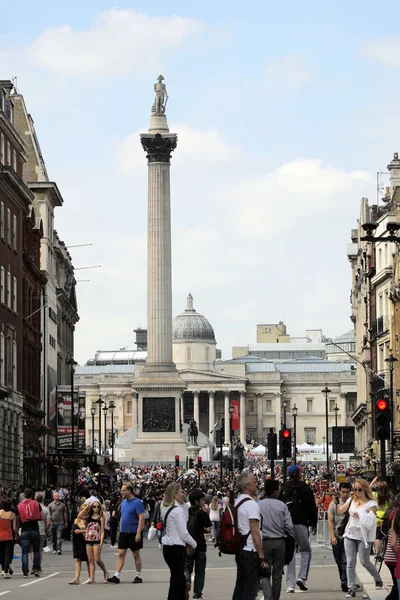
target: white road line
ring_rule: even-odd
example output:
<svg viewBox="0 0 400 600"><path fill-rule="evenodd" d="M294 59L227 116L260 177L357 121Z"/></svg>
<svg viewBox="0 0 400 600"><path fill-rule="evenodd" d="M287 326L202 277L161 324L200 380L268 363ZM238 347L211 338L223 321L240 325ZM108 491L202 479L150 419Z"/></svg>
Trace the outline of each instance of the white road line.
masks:
<svg viewBox="0 0 400 600"><path fill-rule="evenodd" d="M18 587L25 587L33 584L38 583L47 579L55 576L60 574L60 572L56 572L47 576L39 578L36 579L27 583L21 585Z"/></svg>
<svg viewBox="0 0 400 600"><path fill-rule="evenodd" d="M6 594L10 593L10 591L2 591L4 592L0 592L0 596L2 596Z"/></svg>

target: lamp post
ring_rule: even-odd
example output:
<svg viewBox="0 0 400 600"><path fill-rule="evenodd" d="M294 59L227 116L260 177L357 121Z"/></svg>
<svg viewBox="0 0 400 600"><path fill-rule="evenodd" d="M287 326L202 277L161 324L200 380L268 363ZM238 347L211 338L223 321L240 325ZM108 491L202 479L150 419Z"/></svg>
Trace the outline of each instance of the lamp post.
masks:
<svg viewBox="0 0 400 600"><path fill-rule="evenodd" d="M74 390L74 380L75 368L78 363L72 357L66 361L70 368L70 375L71 397L71 423L72 437L72 441L71 445L72 455L74 455L75 449L75 423Z"/></svg>
<svg viewBox="0 0 400 600"><path fill-rule="evenodd" d="M116 407L112 399L109 404L109 408L111 412L111 451L112 463L114 460L114 411Z"/></svg>
<svg viewBox="0 0 400 600"><path fill-rule="evenodd" d="M296 404L294 404L292 409L293 423L293 446L294 464L296 464L297 460L297 448L296 443L297 445L297 438L296 440L297 434L296 425L298 408L297 408Z"/></svg>
<svg viewBox="0 0 400 600"><path fill-rule="evenodd" d="M92 404L90 411L92 420L92 448L94 452L94 419L96 411L96 409L93 403Z"/></svg>
<svg viewBox="0 0 400 600"><path fill-rule="evenodd" d="M100 395L99 398L96 402L97 406L98 404L99 412L99 426L98 430L99 438L99 455L101 455L102 448L101 443L101 412L102 406L104 403Z"/></svg>
<svg viewBox="0 0 400 600"><path fill-rule="evenodd" d="M325 452L325 448L326 438L324 435L322 439L323 445L323 452Z"/></svg>
<svg viewBox="0 0 400 600"><path fill-rule="evenodd" d="M391 461L394 461L394 409L393 394L393 379L394 363L398 361L393 355L392 350L389 350L390 353L388 358L384 360L389 364L390 382L390 422L391 426L390 431L390 451Z"/></svg>
<svg viewBox="0 0 400 600"><path fill-rule="evenodd" d="M230 423L230 475L232 479L233 477L233 422L232 422L235 409L233 405L231 404L229 405Z"/></svg>
<svg viewBox="0 0 400 600"><path fill-rule="evenodd" d="M322 392L325 396L325 425L326 433L325 431L326 443L326 459L327 473L329 470L329 437L328 416L328 394L332 392L331 391L328 387L326 383L324 390L323 388Z"/></svg>
<svg viewBox="0 0 400 600"><path fill-rule="evenodd" d="M107 437L107 420L108 408L106 404L105 404L102 410L103 410L104 416L104 453L106 456Z"/></svg>
<svg viewBox="0 0 400 600"><path fill-rule="evenodd" d="M286 410L287 406L286 397L286 389L284 389L283 392L283 398L284 398L282 406L283 406L283 430L287 429L286 428ZM286 481L287 475L287 460L286 456L283 456L283 480ZM280 452L282 456L282 449L280 449Z"/></svg>
<svg viewBox="0 0 400 600"><path fill-rule="evenodd" d="M336 440L335 438L336 452L336 459L335 476L335 480L337 483L338 469L338 441L337 437L338 417L339 408L336 403L335 406L333 410L335 414L335 434ZM334 439L332 435L332 445Z"/></svg>

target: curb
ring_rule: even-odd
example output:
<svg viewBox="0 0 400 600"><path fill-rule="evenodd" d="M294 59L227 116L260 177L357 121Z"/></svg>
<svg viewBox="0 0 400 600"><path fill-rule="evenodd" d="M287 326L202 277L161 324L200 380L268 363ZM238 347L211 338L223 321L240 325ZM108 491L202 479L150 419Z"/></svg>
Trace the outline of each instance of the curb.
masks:
<svg viewBox="0 0 400 600"><path fill-rule="evenodd" d="M384 600L389 593L392 587L392 579L389 571L385 564L382 565L381 571L381 575L383 583L383 589L376 589L374 581L369 573L362 565L357 562L356 571L357 576L363 589L363 595L367 595L370 600Z"/></svg>

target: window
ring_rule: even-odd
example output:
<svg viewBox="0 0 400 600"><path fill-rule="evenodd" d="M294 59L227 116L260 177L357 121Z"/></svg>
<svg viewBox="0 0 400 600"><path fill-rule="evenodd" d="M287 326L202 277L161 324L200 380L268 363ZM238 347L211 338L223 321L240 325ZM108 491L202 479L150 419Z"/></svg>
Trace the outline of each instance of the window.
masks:
<svg viewBox="0 0 400 600"><path fill-rule="evenodd" d="M187 350L187 360L190 361L192 360L192 352L191 347L188 347Z"/></svg>
<svg viewBox="0 0 400 600"><path fill-rule="evenodd" d="M1 266L0 269L0 302L3 304L5 304L5 270L3 266Z"/></svg>
<svg viewBox="0 0 400 600"><path fill-rule="evenodd" d="M10 310L11 308L11 274L9 270L7 273L7 306Z"/></svg>
<svg viewBox="0 0 400 600"><path fill-rule="evenodd" d="M311 445L315 444L316 434L316 428L306 428L304 429L305 433L305 441L306 443Z"/></svg>
<svg viewBox="0 0 400 600"><path fill-rule="evenodd" d="M328 428L328 444L332 445L332 428Z"/></svg>
<svg viewBox="0 0 400 600"><path fill-rule="evenodd" d="M14 313L17 313L17 279L14 275L13 279L13 283L12 300L12 304Z"/></svg>
<svg viewBox="0 0 400 600"><path fill-rule="evenodd" d="M266 399L265 402L265 411L268 413L272 412L272 403L271 399Z"/></svg>
<svg viewBox="0 0 400 600"><path fill-rule="evenodd" d="M4 135L2 132L0 135L0 163L4 165L5 163L5 140Z"/></svg>
<svg viewBox="0 0 400 600"><path fill-rule="evenodd" d="M348 393L346 400L346 405L347 405L346 409L348 413L351 413L355 411L356 407L356 397L355 395L353 396L349 394Z"/></svg>
<svg viewBox="0 0 400 600"><path fill-rule="evenodd" d="M132 414L132 400L128 400L127 403L127 414Z"/></svg>
<svg viewBox="0 0 400 600"><path fill-rule="evenodd" d="M0 384L5 384L5 341L4 334L0 332Z"/></svg>
<svg viewBox="0 0 400 600"><path fill-rule="evenodd" d="M250 399L247 400L248 407L248 411L249 413L253 413L254 411L254 400Z"/></svg>
<svg viewBox="0 0 400 600"><path fill-rule="evenodd" d="M6 165L9 166L11 165L11 147L10 142L7 142L7 152Z"/></svg>
<svg viewBox="0 0 400 600"><path fill-rule="evenodd" d="M336 399L332 398L330 398L329 401L329 411L332 412L333 412L336 405Z"/></svg>
<svg viewBox="0 0 400 600"><path fill-rule="evenodd" d="M13 354L12 358L13 372L13 376L12 380L13 384L13 389L17 391L17 343L14 339L13 344Z"/></svg>
<svg viewBox="0 0 400 600"><path fill-rule="evenodd" d="M312 398L308 398L307 401L307 413L312 413L313 411L313 400Z"/></svg>
<svg viewBox="0 0 400 600"><path fill-rule="evenodd" d="M49 342L50 346L52 346L55 350L56 346L56 342L55 338L51 335L49 335Z"/></svg>
<svg viewBox="0 0 400 600"><path fill-rule="evenodd" d="M13 153L12 166L15 172L17 172L17 154L15 149L13 149Z"/></svg>
<svg viewBox="0 0 400 600"><path fill-rule="evenodd" d="M7 242L11 247L11 211L8 207L7 210Z"/></svg>
<svg viewBox="0 0 400 600"><path fill-rule="evenodd" d="M1 239L5 240L5 206L3 201L1 201L0 210L0 215L1 235Z"/></svg>
<svg viewBox="0 0 400 600"><path fill-rule="evenodd" d="M13 248L16 252L17 250L17 216L15 215L13 215Z"/></svg>

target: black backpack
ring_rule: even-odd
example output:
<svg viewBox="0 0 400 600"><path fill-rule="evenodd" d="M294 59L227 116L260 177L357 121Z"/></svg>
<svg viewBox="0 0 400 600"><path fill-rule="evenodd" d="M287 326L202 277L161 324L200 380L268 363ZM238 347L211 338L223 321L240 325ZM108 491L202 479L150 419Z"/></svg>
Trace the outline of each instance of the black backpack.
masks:
<svg viewBox="0 0 400 600"><path fill-rule="evenodd" d="M189 516L187 524L187 529L192 538L196 541L198 540L200 533L200 529L198 519L200 508L196 509L198 510L193 511L189 508Z"/></svg>
<svg viewBox="0 0 400 600"><path fill-rule="evenodd" d="M290 486L284 483L281 488L281 494L280 498L287 506L292 518L298 520L295 518L301 515L302 509L301 490L296 486Z"/></svg>

